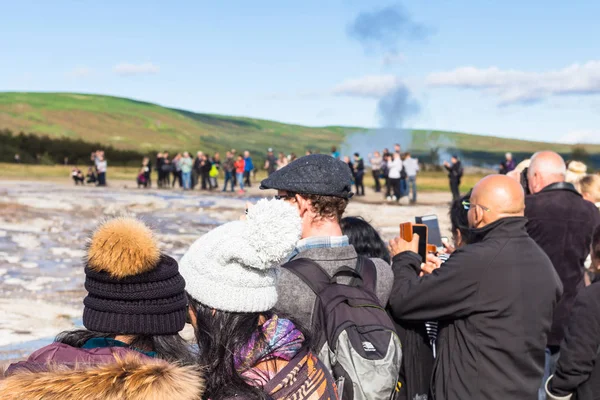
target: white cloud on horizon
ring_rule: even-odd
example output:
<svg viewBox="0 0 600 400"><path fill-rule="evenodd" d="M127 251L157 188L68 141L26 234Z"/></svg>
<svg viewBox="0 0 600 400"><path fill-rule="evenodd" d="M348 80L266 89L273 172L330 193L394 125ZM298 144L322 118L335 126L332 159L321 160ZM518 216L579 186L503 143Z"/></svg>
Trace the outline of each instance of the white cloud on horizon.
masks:
<svg viewBox="0 0 600 400"><path fill-rule="evenodd" d="M78 66L73 69L67 73L67 76L74 78L83 78L88 77L93 74L93 69L90 68L85 66Z"/></svg>
<svg viewBox="0 0 600 400"><path fill-rule="evenodd" d="M600 144L600 130L574 130L570 131L557 140L562 143L571 144Z"/></svg>
<svg viewBox="0 0 600 400"><path fill-rule="evenodd" d="M332 89L331 94L338 96L350 96L368 98L374 98L378 99L397 88L403 86L402 81L395 75L390 74L388 75L371 75L360 78L352 79L347 80L339 84Z"/></svg>
<svg viewBox="0 0 600 400"><path fill-rule="evenodd" d="M504 106L516 104L528 104L542 101L553 96L584 95L600 95L600 60L593 60L582 64L573 64L562 69L558 70L542 72L527 72L515 70L502 70L496 67L482 69L470 66L457 68L451 71L432 73L427 78L427 85L434 87L452 87L466 89L481 90L499 97L499 106Z"/></svg>
<svg viewBox="0 0 600 400"><path fill-rule="evenodd" d="M113 70L116 74L124 76L138 75L147 74L155 74L160 71L160 67L150 62L146 63L135 64L127 63L121 63L113 67Z"/></svg>

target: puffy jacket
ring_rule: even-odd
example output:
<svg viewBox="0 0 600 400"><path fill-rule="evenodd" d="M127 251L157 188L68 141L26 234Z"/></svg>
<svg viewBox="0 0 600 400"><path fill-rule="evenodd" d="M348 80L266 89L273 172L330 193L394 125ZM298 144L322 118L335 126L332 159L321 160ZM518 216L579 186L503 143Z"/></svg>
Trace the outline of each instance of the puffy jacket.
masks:
<svg viewBox="0 0 600 400"><path fill-rule="evenodd" d="M526 204L525 215L528 219L527 229L529 234L545 252L552 262L564 286L564 293L555 312L551 331L548 338L548 346L559 346L564 336L564 329L568 321L578 291L583 287L584 263L590 251L591 239L594 228L600 224L600 214L595 206L591 202L585 201L570 183L557 183L548 186L538 193L526 197Z"/></svg>
<svg viewBox="0 0 600 400"><path fill-rule="evenodd" d="M88 400L162 400L167 399L190 400L200 400L203 392L203 380L201 374L196 367L174 365L163 360L150 357L130 349L119 347L108 347L89 349L76 348L60 343L54 343L33 353L26 361L11 365L0 381L0 400L80 400L84 398Z"/></svg>
<svg viewBox="0 0 600 400"><path fill-rule="evenodd" d="M499 220L483 228L473 230L477 242L460 248L439 268L429 275L419 278L421 259L416 253L405 252L393 257L394 283L388 307L396 320L414 321L439 321L438 352L433 372L432 393L434 399L447 400L530 400L535 398L543 376L546 340L551 324L553 311L562 293L562 285L548 257L528 235L525 229L526 219L522 217L512 217Z"/></svg>

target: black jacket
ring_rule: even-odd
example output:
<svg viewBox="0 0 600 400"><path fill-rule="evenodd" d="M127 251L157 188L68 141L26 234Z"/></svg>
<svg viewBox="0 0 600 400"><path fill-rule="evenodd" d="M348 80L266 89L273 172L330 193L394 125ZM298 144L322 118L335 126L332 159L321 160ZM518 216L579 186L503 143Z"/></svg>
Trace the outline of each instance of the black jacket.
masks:
<svg viewBox="0 0 600 400"><path fill-rule="evenodd" d="M356 174L364 174L365 167L364 164L364 160L361 158L359 158L357 162L356 160L355 166L354 166Z"/></svg>
<svg viewBox="0 0 600 400"><path fill-rule="evenodd" d="M581 290L577 297L571 313L571 318L565 330L565 337L561 345L561 353L557 365L555 374L548 384L547 388L553 395L566 396L572 393L577 394L572 400L592 400L600 398L600 358L599 354L600 346L600 283L597 279L592 285Z"/></svg>
<svg viewBox="0 0 600 400"><path fill-rule="evenodd" d="M209 175L212 165L211 161L207 159L207 160L201 162L200 171L201 174L204 175Z"/></svg>
<svg viewBox="0 0 600 400"><path fill-rule="evenodd" d="M525 214L529 221L527 225L528 233L546 253L552 262L564 286L564 293L555 312L552 328L548 338L548 346L559 346L564 336L564 328L568 321L577 293L583 286L584 263L590 251L591 237L594 229L600 222L600 214L594 204L583 199L570 183L558 183L550 185L537 194L527 196Z"/></svg>
<svg viewBox="0 0 600 400"><path fill-rule="evenodd" d="M193 170L196 171L197 174L200 174L201 172L201 165L202 161L200 158L196 157L193 162Z"/></svg>
<svg viewBox="0 0 600 400"><path fill-rule="evenodd" d="M449 167L448 166L444 166L445 168L448 172L448 177L452 180L460 181L463 175L463 170L462 165L460 161L457 161L457 162L453 164Z"/></svg>
<svg viewBox="0 0 600 400"><path fill-rule="evenodd" d="M473 230L478 242L459 249L438 269L430 275L419 278L421 258L413 252L402 253L393 258L394 284L389 304L393 318L411 321L438 320L440 325L438 340L438 355L434 369L432 385L432 397L439 400L506 400L530 400L535 398L543 376L546 338L551 326L553 310L562 292L561 283L547 256L528 235L525 229L526 219L522 217L512 217L499 220L481 229Z"/></svg>

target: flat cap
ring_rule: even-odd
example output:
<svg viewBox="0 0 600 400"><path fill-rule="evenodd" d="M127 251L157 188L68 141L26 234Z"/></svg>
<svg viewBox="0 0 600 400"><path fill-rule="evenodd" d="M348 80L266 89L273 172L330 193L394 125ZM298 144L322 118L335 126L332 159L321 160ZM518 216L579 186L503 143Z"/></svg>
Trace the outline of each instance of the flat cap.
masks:
<svg viewBox="0 0 600 400"><path fill-rule="evenodd" d="M314 154L299 158L281 169L274 172L266 179L261 182L260 189L271 189L282 190L300 194L310 194L337 197L348 199L353 196L352 190L352 176L351 171L348 165L342 161L328 155L320 154Z"/></svg>

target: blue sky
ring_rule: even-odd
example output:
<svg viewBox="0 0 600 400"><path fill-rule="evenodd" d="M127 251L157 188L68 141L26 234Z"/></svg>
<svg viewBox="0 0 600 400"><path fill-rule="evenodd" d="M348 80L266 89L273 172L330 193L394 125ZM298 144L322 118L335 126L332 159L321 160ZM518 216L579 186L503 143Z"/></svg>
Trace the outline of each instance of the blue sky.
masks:
<svg viewBox="0 0 600 400"><path fill-rule="evenodd" d="M378 126L377 104L380 97L400 86L406 86L422 111L403 122L406 127L452 130L531 139L576 142L600 142L600 47L596 38L600 37L600 1L559 1L417 0L400 3L355 0L325 1L101 1L19 1L2 5L0 91L63 91L97 93L123 96L196 111L256 117L316 126L327 125ZM394 46L366 46L349 33L349 28L361 13L372 13L389 7L401 10L405 18L402 23L421 27L424 33L417 39L401 32L391 37Z"/></svg>

